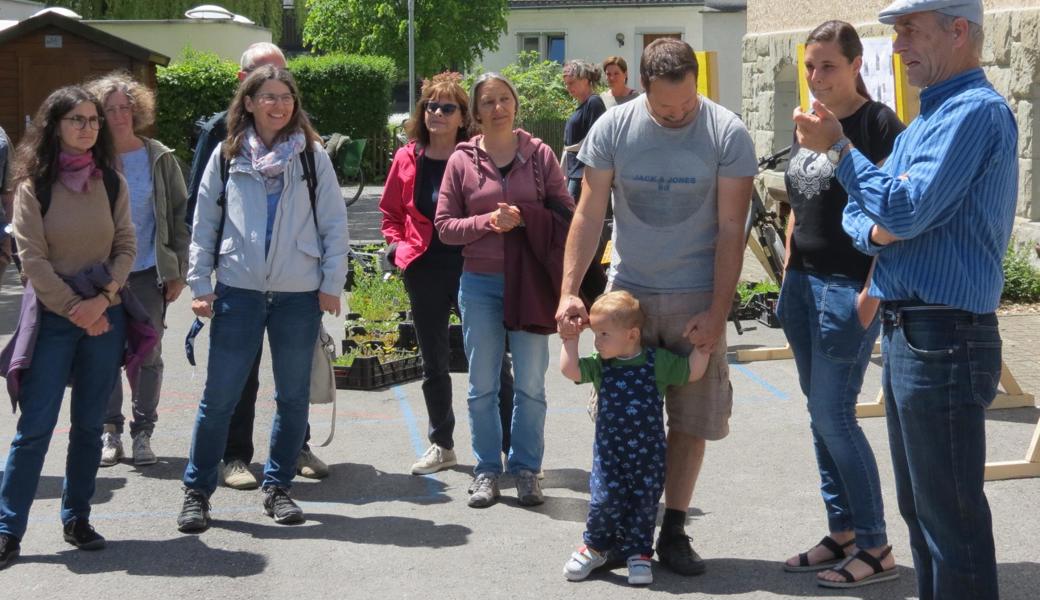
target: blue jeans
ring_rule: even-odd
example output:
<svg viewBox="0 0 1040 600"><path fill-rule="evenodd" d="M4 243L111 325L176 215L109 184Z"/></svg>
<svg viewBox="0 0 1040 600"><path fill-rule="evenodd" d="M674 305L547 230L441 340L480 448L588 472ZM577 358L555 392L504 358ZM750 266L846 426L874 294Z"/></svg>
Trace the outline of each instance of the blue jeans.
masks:
<svg viewBox="0 0 1040 600"><path fill-rule="evenodd" d="M310 372L320 320L317 292L262 292L231 287L218 283L210 336L210 345L206 384L197 414L189 457L183 480L187 488L198 490L209 496L218 485L218 466L225 449L231 417L261 346L265 329L269 338L275 384L276 414L272 424L269 455L264 471L263 486L290 487L308 423Z"/></svg>
<svg viewBox="0 0 1040 600"><path fill-rule="evenodd" d="M795 358L801 388L807 399L812 435L821 481L821 491L831 532L855 531L857 547L876 548L888 544L877 464L871 448L855 416L855 407L866 369L880 326L877 317L866 329L861 325L856 308L856 299L863 283L845 277L823 275L792 269L785 274L777 312Z"/></svg>
<svg viewBox="0 0 1040 600"><path fill-rule="evenodd" d="M990 509L983 490L985 457L985 410L994 399L1001 372L1001 340L995 315L916 307L907 309L886 302L882 309L884 324L883 347L883 379L890 444L900 511L909 529L912 552L921 600L985 600L998 598L998 583Z"/></svg>
<svg viewBox="0 0 1040 600"><path fill-rule="evenodd" d="M61 507L61 519L64 524L76 518L89 518L101 453L101 437L108 399L118 380L126 336L125 312L120 305L107 309L106 315L111 325L110 332L97 336L88 336L85 331L66 318L48 311L42 311L31 367L23 376L20 407L22 411L7 459L0 491L0 532L23 538L30 508L36 493L45 457L59 416L66 385L71 380L71 424Z"/></svg>
<svg viewBox="0 0 1040 600"><path fill-rule="evenodd" d="M502 360L507 337L513 360L514 378L514 404L511 428L510 449L507 460L508 471L515 474L521 470L540 472L544 450L544 425L546 412L545 377L548 365L548 336L519 331L507 331L503 325L503 301L504 275L464 272L460 281L459 301L466 354L469 361L469 382L468 401L473 451L477 462L474 473L502 474L503 470L501 458L503 433L498 398Z"/></svg>

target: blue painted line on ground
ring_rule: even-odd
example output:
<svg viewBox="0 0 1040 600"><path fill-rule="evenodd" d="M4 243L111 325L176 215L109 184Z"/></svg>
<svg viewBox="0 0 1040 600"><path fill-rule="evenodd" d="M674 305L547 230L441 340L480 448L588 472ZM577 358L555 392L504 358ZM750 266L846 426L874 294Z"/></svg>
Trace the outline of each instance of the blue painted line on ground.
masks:
<svg viewBox="0 0 1040 600"><path fill-rule="evenodd" d="M414 413L411 408L408 397L402 386L394 386L392 390L397 400L405 421L416 457L421 457L424 453L426 448L424 440L419 431L418 423ZM438 495L437 485L438 481L433 474L421 476L425 479L429 499L435 499Z"/></svg>
<svg viewBox="0 0 1040 600"><path fill-rule="evenodd" d="M731 363L730 366L750 379L765 389L778 399L783 400L789 400L789 395L771 384L746 366L736 363Z"/></svg>

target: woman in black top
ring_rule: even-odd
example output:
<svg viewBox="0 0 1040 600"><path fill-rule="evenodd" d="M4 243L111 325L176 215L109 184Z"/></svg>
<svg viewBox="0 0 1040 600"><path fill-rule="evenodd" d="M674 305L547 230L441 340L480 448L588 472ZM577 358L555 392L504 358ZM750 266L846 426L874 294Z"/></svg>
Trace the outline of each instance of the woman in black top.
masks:
<svg viewBox="0 0 1040 600"><path fill-rule="evenodd" d="M576 158L582 142L596 120L606 112L606 107L601 97L595 93L595 87L600 79L600 73L597 67L583 60L572 60L567 62L563 69L563 79L569 94L578 101L579 106L566 122L564 136L565 161L563 165L564 173L568 183L568 191L577 203L580 197L584 164Z"/></svg>
<svg viewBox="0 0 1040 600"><path fill-rule="evenodd" d="M788 226L788 258L777 312L795 357L801 389L807 397L814 443L821 480L821 490L828 517L829 535L811 549L786 561L785 571L820 571L816 582L827 587L848 587L892 579L897 575L886 532L878 472L873 452L855 418L855 404L880 325L876 315L879 301L866 295L873 259L857 251L842 227L842 215L849 197L836 178L837 165L827 153L819 154L793 145L785 181L792 210ZM840 21L829 21L816 28L806 41L805 66L810 92L840 118L845 133L855 147L877 164L890 154L896 136L904 128L893 111L881 102L872 101L859 74L863 47L853 26Z"/></svg>

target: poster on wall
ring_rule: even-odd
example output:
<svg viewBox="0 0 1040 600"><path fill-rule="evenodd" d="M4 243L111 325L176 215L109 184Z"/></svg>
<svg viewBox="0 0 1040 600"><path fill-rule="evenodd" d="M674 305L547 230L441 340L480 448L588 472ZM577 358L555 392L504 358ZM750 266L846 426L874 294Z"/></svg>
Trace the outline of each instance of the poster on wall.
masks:
<svg viewBox="0 0 1040 600"><path fill-rule="evenodd" d="M869 93L874 100L882 102L898 112L899 108L896 98L895 74L891 39L886 37L862 38L863 50L863 63L860 72Z"/></svg>

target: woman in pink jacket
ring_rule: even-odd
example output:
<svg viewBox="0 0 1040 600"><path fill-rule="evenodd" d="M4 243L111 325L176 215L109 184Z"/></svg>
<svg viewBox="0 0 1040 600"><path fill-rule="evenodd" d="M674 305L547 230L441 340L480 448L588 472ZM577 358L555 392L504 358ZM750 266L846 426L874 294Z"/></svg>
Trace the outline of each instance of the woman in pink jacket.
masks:
<svg viewBox="0 0 1040 600"><path fill-rule="evenodd" d="M499 369L506 338L513 358L515 394L507 468L515 476L519 503L536 506L544 501L537 476L542 464L546 407L544 379L548 363L548 336L523 330L507 330L504 323L506 304L520 299L503 297L507 279L520 276L506 271L506 237L516 228L525 226L525 214L544 223L547 201L573 210L573 203L552 149L523 130L514 128L519 101L513 84L498 74L488 72L478 78L471 94L474 117L483 134L457 146L448 161L440 192L435 222L441 241L462 245L464 262L459 294L465 348L469 362L469 409L473 450L477 461L469 504L472 508L492 505L500 495L498 481L503 469L500 451L503 432L498 409ZM539 256L547 270L554 266L549 257ZM532 236L535 232L521 229L511 236ZM543 289L542 294L555 295L560 290Z"/></svg>
<svg viewBox="0 0 1040 600"><path fill-rule="evenodd" d="M423 364L423 393L429 419L428 436L431 446L410 469L416 475L433 473L457 465L453 437L455 422L449 366L449 317L457 302L463 260L460 246L445 244L438 236L433 224L441 183L449 157L458 143L467 140L470 123L469 104L466 92L453 77L441 74L425 84L414 112L406 127L411 142L397 151L388 175L379 207L383 214L382 231L387 241L389 258L400 269L410 305ZM508 355L503 354L501 375L500 416L507 431L512 416L513 384ZM501 447L508 453L510 439L505 435Z"/></svg>

